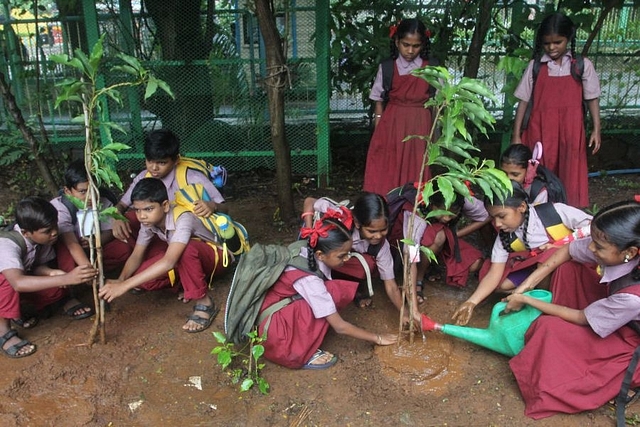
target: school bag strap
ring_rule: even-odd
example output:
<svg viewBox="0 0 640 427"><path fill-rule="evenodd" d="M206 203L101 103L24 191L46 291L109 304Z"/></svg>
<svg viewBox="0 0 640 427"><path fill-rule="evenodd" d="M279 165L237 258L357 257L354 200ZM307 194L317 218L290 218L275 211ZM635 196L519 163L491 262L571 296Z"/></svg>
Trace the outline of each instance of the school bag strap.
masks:
<svg viewBox="0 0 640 427"><path fill-rule="evenodd" d="M533 79L531 94L523 119L521 130L527 130L534 102L534 94L536 82L541 68L541 63L540 58L535 58L533 63L532 72L532 81ZM570 71L573 78L582 85L582 78L584 71L584 56L577 54L575 60L571 60L571 66Z"/></svg>
<svg viewBox="0 0 640 427"><path fill-rule="evenodd" d="M389 94L392 88L393 77L394 73L395 63L395 59L390 57L383 60L380 64L382 72L382 83L383 89L382 96L383 108L386 107L389 100ZM440 62L437 58L429 56L428 61L428 66L439 66ZM436 88L430 85L428 93L430 98L435 97Z"/></svg>
<svg viewBox="0 0 640 427"><path fill-rule="evenodd" d="M13 224L8 226L4 229L0 231L0 238L5 238L10 240L17 244L20 248L22 258L27 253L27 249L25 240L21 233L13 229Z"/></svg>
<svg viewBox="0 0 640 427"><path fill-rule="evenodd" d="M532 207L536 212L542 223L552 243L558 241L574 232L564 225L561 218L552 202L547 202L536 205ZM526 250L523 241L517 237L515 233L511 233L510 238L506 243L512 248L514 252L521 252Z"/></svg>

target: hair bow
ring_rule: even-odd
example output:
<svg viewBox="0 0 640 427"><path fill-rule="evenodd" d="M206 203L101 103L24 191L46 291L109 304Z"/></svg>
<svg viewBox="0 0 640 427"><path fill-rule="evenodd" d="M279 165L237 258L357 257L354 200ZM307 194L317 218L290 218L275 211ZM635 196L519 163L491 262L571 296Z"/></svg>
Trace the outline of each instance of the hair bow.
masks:
<svg viewBox="0 0 640 427"><path fill-rule="evenodd" d="M303 227L300 232L300 236L304 239L308 238L310 247L315 249L319 237L327 237L328 233L332 226L328 225L324 225L322 221L316 221L312 227Z"/></svg>
<svg viewBox="0 0 640 427"><path fill-rule="evenodd" d="M353 219L351 211L345 206L340 206L339 209L330 209L322 216L322 220L328 218L332 218L336 219L346 226L347 229L351 230L353 223Z"/></svg>
<svg viewBox="0 0 640 427"><path fill-rule="evenodd" d="M471 196L475 196L475 194L472 188L472 185L470 181L469 180L465 180L464 183L466 187L467 187L469 191L469 195Z"/></svg>
<svg viewBox="0 0 640 427"><path fill-rule="evenodd" d="M537 174L537 168L539 165L539 161L542 157L543 151L542 143L538 141L535 145L533 150L532 157L528 162L527 170L525 174L524 187L529 187L535 178Z"/></svg>
<svg viewBox="0 0 640 427"><path fill-rule="evenodd" d="M428 29L425 30L425 35L427 38L431 38L431 34L432 35L430 30Z"/></svg>
<svg viewBox="0 0 640 427"><path fill-rule="evenodd" d="M389 38L394 38L396 34L398 25L396 24L392 25L391 25L389 29Z"/></svg>

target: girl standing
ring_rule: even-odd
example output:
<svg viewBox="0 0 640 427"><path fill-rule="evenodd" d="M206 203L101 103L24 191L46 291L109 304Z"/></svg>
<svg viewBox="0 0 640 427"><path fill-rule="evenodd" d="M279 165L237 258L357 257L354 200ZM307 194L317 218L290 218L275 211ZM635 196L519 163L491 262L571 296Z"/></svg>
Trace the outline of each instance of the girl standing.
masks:
<svg viewBox="0 0 640 427"><path fill-rule="evenodd" d="M519 287L526 277L530 274L556 250L555 241L570 234L574 230L590 225L591 216L576 208L559 203L548 203L535 206L528 204L527 194L517 182L512 181L513 193L502 201L495 197L493 202L484 202L499 234L494 244L490 260L485 261L480 274L480 282L477 288L469 298L457 308L452 317L458 325L467 325L475 307L493 292L510 292ZM561 233L552 240L549 233L553 226L554 232L560 228ZM547 216L553 221L547 221Z"/></svg>
<svg viewBox="0 0 640 427"><path fill-rule="evenodd" d="M337 362L337 356L319 349L330 325L337 333L369 341L377 345L389 345L397 342L397 336L393 334L378 334L364 330L346 321L338 314L338 310L343 308L353 300L357 287L357 283L343 280L332 280L331 270L341 267L349 258L352 242L349 230L339 221L332 218L319 220L310 228L304 227L301 231L302 237L308 239L308 247L301 249L300 256L307 257L309 270L322 272L325 280L311 273L292 267L288 267L268 292L260 311L264 312L270 306L286 298L292 298L293 302L259 322L259 334L266 337L264 344L266 358L273 362L292 369L327 369Z"/></svg>
<svg viewBox="0 0 640 427"><path fill-rule="evenodd" d="M352 251L360 253L367 263L372 274L377 274L383 282L387 296L398 310L403 306L402 296L397 283L394 262L389 242L386 238L389 226L389 208L384 198L377 194L364 192L358 198L353 206L353 229L349 223L347 227L351 230L353 242ZM336 216L335 212L346 212L326 198L319 199L307 198L305 201L303 217L306 227L312 227L312 217L316 212L336 217L344 221L341 214ZM338 268L334 270L334 277L362 282L366 280L366 275L362 265L356 258L351 258ZM362 308L370 306L371 298L365 295L363 290L355 297L356 304ZM420 313L418 309L418 300L414 298L414 312L413 316L416 321L420 321ZM412 296L416 298L415 289ZM350 217L350 213L345 216Z"/></svg>
<svg viewBox="0 0 640 427"><path fill-rule="evenodd" d="M568 17L560 13L555 13L545 18L541 23L536 36L533 58L526 70L515 92L515 96L520 100L515 117L512 139L513 144L523 143L533 149L535 143L539 141L544 145L542 164L558 176L568 189L568 204L579 207L589 206L586 151L587 147L584 124L583 99L587 103L593 127L588 144L594 155L599 149L601 144L599 103L600 87L598 77L591 61L575 54L575 26ZM523 124L529 103L533 103L526 128ZM539 70L536 77L534 70Z"/></svg>
<svg viewBox="0 0 640 427"><path fill-rule="evenodd" d="M411 75L411 71L429 65L430 34L423 23L416 19L405 19L390 28L391 46L391 57L393 61L393 71L392 86L388 93L388 104L383 106L386 97L383 85L383 67L381 63L369 97L374 103L374 124L375 128L370 144L367 157L364 180L364 190L379 194L386 194L389 190L409 182L413 182L419 179L426 142L415 138L405 142L402 140L409 135L428 135L432 127L432 117L430 109L424 109L424 103L430 98L430 86L425 80ZM423 181L427 181L431 176L426 168Z"/></svg>
<svg viewBox="0 0 640 427"><path fill-rule="evenodd" d="M508 297L506 311L519 309L524 304L529 304L547 314L540 317L531 325L525 337L525 348L509 362L525 401L525 415L535 419L543 418L558 413L574 413L598 408L617 395L634 352L640 344L640 335L630 326L640 320L640 274L638 253L640 246L640 205L633 200L614 204L598 212L593 219L590 237L574 241L560 249L523 283L523 287L532 288L545 277L557 268L552 281L553 303L547 303L514 293ZM640 370L635 369L630 382L631 387L640 386Z"/></svg>

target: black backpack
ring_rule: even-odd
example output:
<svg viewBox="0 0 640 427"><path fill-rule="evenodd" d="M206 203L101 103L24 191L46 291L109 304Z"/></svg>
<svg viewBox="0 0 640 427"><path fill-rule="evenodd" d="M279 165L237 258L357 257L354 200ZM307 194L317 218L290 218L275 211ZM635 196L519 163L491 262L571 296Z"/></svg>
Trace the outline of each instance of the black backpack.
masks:
<svg viewBox="0 0 640 427"><path fill-rule="evenodd" d="M390 57L391 58L387 58L381 62L383 93L382 91L383 106L386 106L389 100L389 94L392 88L393 76L394 75L395 59ZM439 66L440 64L438 59L434 57L428 57L428 66ZM429 98L432 98L435 94L436 88L430 85L429 90Z"/></svg>
<svg viewBox="0 0 640 427"><path fill-rule="evenodd" d="M10 224L0 230L0 238L6 238L14 242L20 247L22 256L27 253L27 249L25 240L21 233L13 229L15 224Z"/></svg>
<svg viewBox="0 0 640 427"><path fill-rule="evenodd" d="M533 107L534 99L534 93L536 81L540 71L541 63L539 59L535 59L533 63L532 74L533 82L531 96L526 108L521 127L522 130L527 129ZM576 55L575 62L573 62L570 70L572 77L582 85L582 78L584 71L584 59L582 55Z"/></svg>
<svg viewBox="0 0 640 427"><path fill-rule="evenodd" d="M548 169L538 164L536 177L531 184L529 192L530 200L534 200L540 193L545 186L548 194L548 202L557 203L567 203L567 197L565 188L561 180L552 172Z"/></svg>

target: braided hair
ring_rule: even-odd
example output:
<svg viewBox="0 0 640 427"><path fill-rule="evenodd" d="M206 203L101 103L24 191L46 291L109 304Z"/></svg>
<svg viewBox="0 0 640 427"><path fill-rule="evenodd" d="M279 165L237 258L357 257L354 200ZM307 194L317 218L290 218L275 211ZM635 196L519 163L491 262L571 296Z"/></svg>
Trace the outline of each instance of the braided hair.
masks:
<svg viewBox="0 0 640 427"><path fill-rule="evenodd" d="M415 18L403 19L397 26L394 34L392 35L390 43L390 55L394 60L398 58L399 52L395 42L410 34L418 34L421 40L423 46L420 52L420 57L423 59L428 59L430 52L430 40L429 33L424 24L419 20Z"/></svg>
<svg viewBox="0 0 640 427"><path fill-rule="evenodd" d="M544 18L540 24L536 35L533 53L533 60L539 63L544 53L543 44L543 39L545 36L556 35L566 37L569 42L571 55L574 60L576 57L576 28L572 20L567 16L560 12L556 12Z"/></svg>
<svg viewBox="0 0 640 427"><path fill-rule="evenodd" d="M524 213L523 226L523 237L522 239L526 250L531 250L527 238L527 232L529 221L530 210L529 203L529 198L525 190L518 182L511 180L513 192L502 199L495 194L492 202L491 198L485 197L485 206L503 206L513 208L515 209L521 206L523 202L526 204L526 209ZM513 241L513 233L508 233L503 231L499 231L499 237L504 249L508 252L515 252L509 243Z"/></svg>
<svg viewBox="0 0 640 427"><path fill-rule="evenodd" d="M322 218L315 222L313 228L302 228L301 233L308 231L307 248L308 246L308 266L311 271L317 271L317 263L314 255L316 251L327 253L340 247L345 243L352 239L349 229L339 220L335 218Z"/></svg>
<svg viewBox="0 0 640 427"><path fill-rule="evenodd" d="M605 240L621 251L633 246L640 248L640 203L633 200L629 200L616 203L608 206L598 212L594 217L592 221L591 226L601 231ZM640 262L632 275L633 280L640 280Z"/></svg>

